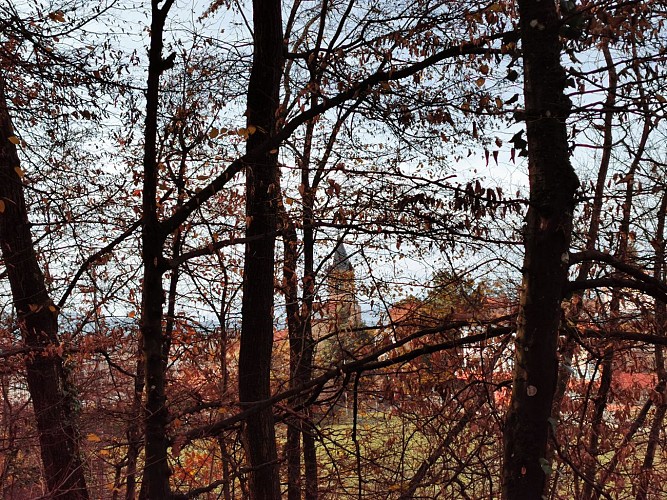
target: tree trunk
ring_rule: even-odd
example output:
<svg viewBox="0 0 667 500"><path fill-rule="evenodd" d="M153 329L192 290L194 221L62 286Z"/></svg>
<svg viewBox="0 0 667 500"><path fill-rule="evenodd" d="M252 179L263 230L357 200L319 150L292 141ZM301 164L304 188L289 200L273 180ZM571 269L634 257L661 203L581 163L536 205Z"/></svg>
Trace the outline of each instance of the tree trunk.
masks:
<svg viewBox="0 0 667 500"><path fill-rule="evenodd" d="M296 388L305 384L312 379L313 348L311 315L312 309L312 284L312 229L310 229L310 251L305 249L304 254L306 274L310 279L304 279L305 284L303 306L299 306L298 293L298 277L295 271L298 263L297 236L294 224L288 220L288 216L281 208L281 214L284 220L283 225L284 251L285 258L284 267L284 292L286 303L287 319L290 350L290 388ZM314 434L315 430L310 420L311 410L303 406L306 400L303 396L298 395L290 400L290 405L303 414L288 420L286 451L288 470L288 500L300 500L302 491L301 471L302 439L305 474L305 500L316 500L318 495L317 468ZM304 236L304 247L308 242L309 238Z"/></svg>
<svg viewBox="0 0 667 500"><path fill-rule="evenodd" d="M170 66L162 58L163 41L162 37L165 20L173 0L167 0L160 9L158 0L152 0L152 13L147 92L146 116L144 136L144 159L142 240L143 278L142 295L141 328L146 379L145 436L145 464L142 489L148 499L170 499L169 479L170 473L167 458L167 448L168 444L166 432L168 417L166 405L165 385L166 381L164 351L165 342L162 329L164 294L162 279L166 268L164 264L163 247L167 236L159 225L157 201L157 182L158 176L156 143L157 137L160 75Z"/></svg>
<svg viewBox="0 0 667 500"><path fill-rule="evenodd" d="M559 20L554 3L535 0L519 0L520 26L522 38L530 188L530 201L524 238L525 250L521 299L517 329L512 394L504 431L503 497L507 499L541 498L550 465L545 458L551 408L557 379L557 343L561 312L560 304L567 277L569 244L571 239L574 196L579 181L570 164L565 121L570 111L570 103L564 94L565 75L560 62L561 45L558 36Z"/></svg>
<svg viewBox="0 0 667 500"><path fill-rule="evenodd" d="M315 442L315 434L316 430L313 424L312 425L310 420L302 426L305 481L305 496L306 500L317 500L319 495L318 486L318 466ZM307 416L310 416L310 411L308 410Z"/></svg>
<svg viewBox="0 0 667 500"><path fill-rule="evenodd" d="M290 388L299 387L302 369L302 358L304 351L303 324L299 305L298 292L298 279L296 270L298 265L297 236L295 227L282 205L279 211L282 219L284 251L283 276L283 292L285 297L290 355L289 359L290 369ZM294 415L287 420L287 438L285 452L287 462L288 500L301 500L301 444L302 420L299 415ZM297 396L290 400L291 407L297 407L301 399Z"/></svg>
<svg viewBox="0 0 667 500"><path fill-rule="evenodd" d="M664 350L663 346L655 345L655 359L656 371L660 388L660 397L649 433L649 438L639 480L639 485L636 500L647 500L651 481L651 473L654 465L655 455L660 442L660 432L663 428L663 423L667 410L667 396L665 389L667 382L667 371L665 367ZM658 214L655 242L654 277L658 279L664 280L665 274L665 221L667 214L667 195L663 195ZM656 300L654 307L655 320L654 327L657 334L664 334L667 317L667 306L664 302Z"/></svg>
<svg viewBox="0 0 667 500"><path fill-rule="evenodd" d="M310 165L315 122L311 121L307 126L307 142L304 153L302 172L302 183L304 187L303 202L303 217L302 222L303 228L304 267L303 282L302 337L303 344L300 360L300 382L305 383L311 380L313 372L313 364L315 344L312 331L312 318L315 289L314 244L314 224L315 220L314 213L315 187L311 185L310 174ZM316 430L312 421L312 408L304 408L306 418L302 425L303 450L305 479L305 500L318 500L318 468L315 443L315 434ZM317 104L317 100L314 95L311 101L313 106ZM336 130L331 135L331 140L335 140ZM323 163L327 162L324 156Z"/></svg>
<svg viewBox="0 0 667 500"><path fill-rule="evenodd" d="M609 48L609 42L607 39L603 44L602 48L608 68L608 90L605 105L602 156L600 161L591 210L590 221L586 241L586 250L593 250L597 248L599 230L604 199L604 194L613 146L613 127L614 109L616 104L618 77L614 61ZM571 365L578 345L568 329L565 329L566 338L561 347L561 363L559 367L557 386L552 407L552 417L554 422L559 423L562 403L572 374ZM575 321L580 317L583 305L584 291L574 293L572 300L573 310L569 319ZM578 281L587 280L593 265L593 261L586 261L580 267L576 279ZM550 447L547 451L547 458L550 462L554 457L556 451ZM549 488L546 484L545 494Z"/></svg>
<svg viewBox="0 0 667 500"><path fill-rule="evenodd" d="M600 449L600 438L606 430L604 415L611 395L612 381L614 375L616 362L615 352L618 348L618 343L613 341L606 343L602 361L602 367L599 388L595 398L593 417L590 422L591 432L590 441L588 447L588 462L583 469L585 475L594 480L598 468L598 456L604 451ZM626 177L626 191L622 206L623 215L619 228L619 241L616 256L619 261L626 263L628 259L630 227L634 197L634 178L644 146L641 142L640 150L630 167ZM622 327L622 322L620 306L621 294L620 290L613 290L610 305L610 318L609 327L612 331ZM594 499L599 496L598 492L594 491L592 483L585 483L583 491L583 499ZM648 138L650 123L645 122L643 137ZM608 65L611 61L611 57L607 57Z"/></svg>
<svg viewBox="0 0 667 500"><path fill-rule="evenodd" d="M596 472L599 468L598 459L600 452L600 439L603 434L605 429L604 414L609 400L612 383L614 368L614 349L617 343L611 343L612 347L607 348L604 352L601 364L601 371L599 388L594 400L593 414L590 423L591 434L589 443L587 449L587 459L585 467L583 468L584 476L594 481L596 476ZM593 499L597 494L593 487L592 483L586 482L583 488L582 499Z"/></svg>
<svg viewBox="0 0 667 500"><path fill-rule="evenodd" d="M312 377L314 348L312 333L312 316L315 274L314 269L314 190L310 184L310 162L314 129L314 121L307 123L304 149L301 161L302 198L303 212L302 220L304 269L303 274L303 298L300 306L298 296L298 240L295 226L282 206L279 208L282 221L285 260L283 273L290 351L290 387L295 388L310 381ZM315 447L315 430L310 419L311 410L308 406L300 409L303 417L291 419L288 423L286 451L288 467L288 500L301 500L302 481L301 476L301 457L303 453L305 478L305 500L314 500L318 499L317 461ZM289 403L294 407L301 407L305 401L304 396L296 396ZM318 103L314 96L311 100L312 107ZM303 451L301 447L301 438L303 443Z"/></svg>
<svg viewBox="0 0 667 500"><path fill-rule="evenodd" d="M62 357L58 352L58 311L47 292L44 275L38 263L32 240L21 178L18 171L19 161L16 146L8 139L14 135L4 91L4 81L0 79L0 202L0 245L10 284L19 327L26 346L37 351L26 359L28 387L35 412L45 478L50 498L84 499L88 497L83 465L80 454L73 401L73 391L64 366Z"/></svg>
<svg viewBox="0 0 667 500"><path fill-rule="evenodd" d="M247 149L251 159L246 166L246 234L250 239L245 248L241 341L239 357L239 397L243 407L251 407L253 402L264 400L270 396L270 369L273 338L274 255L277 224L278 174L277 151L272 151L261 156L252 156L252 151L265 141L268 135L276 132L279 97L279 91L283 62L283 46L281 4L279 0L253 0L254 55L248 90L247 107L248 126L254 126L254 132L248 138ZM279 466L277 458L273 412L270 407L254 413L246 419L244 427L244 440L250 467L250 491L255 500L280 500Z"/></svg>
<svg viewBox="0 0 667 500"><path fill-rule="evenodd" d="M136 496L137 472L138 459L141 451L142 437L141 422L144 417L142 410L143 396L145 384L145 369L143 357L143 343L140 337L138 349L139 352L134 383L134 388L130 419L127 432L128 441L127 462L126 494L125 496L126 500L135 500Z"/></svg>

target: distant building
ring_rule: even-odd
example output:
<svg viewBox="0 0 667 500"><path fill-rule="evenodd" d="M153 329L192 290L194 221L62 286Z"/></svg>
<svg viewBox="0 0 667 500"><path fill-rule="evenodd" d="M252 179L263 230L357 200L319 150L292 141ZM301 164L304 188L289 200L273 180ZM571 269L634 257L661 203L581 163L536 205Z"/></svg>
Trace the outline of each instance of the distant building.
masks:
<svg viewBox="0 0 667 500"><path fill-rule="evenodd" d="M357 297L356 276L355 271L343 243L339 242L335 248L331 265L326 269L325 282L326 295L323 299L313 304L312 323L312 335L315 342L315 366L327 367L358 356L359 349L371 343L368 339L369 333L357 330L361 325L361 311ZM285 366L289 357L288 330L285 328L274 331L274 359L279 359L275 367L277 373Z"/></svg>
<svg viewBox="0 0 667 500"><path fill-rule="evenodd" d="M334 251L333 260L327 271L326 279L327 299L318 304L314 313L313 330L313 336L316 341L336 333L349 332L361 325L361 311L357 297L356 278L355 271L343 243L339 242Z"/></svg>

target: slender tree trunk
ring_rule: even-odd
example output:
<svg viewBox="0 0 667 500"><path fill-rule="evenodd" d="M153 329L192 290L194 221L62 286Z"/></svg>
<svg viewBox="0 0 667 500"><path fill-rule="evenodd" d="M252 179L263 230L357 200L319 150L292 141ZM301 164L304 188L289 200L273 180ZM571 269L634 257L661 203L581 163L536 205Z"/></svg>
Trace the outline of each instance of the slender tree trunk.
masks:
<svg viewBox="0 0 667 500"><path fill-rule="evenodd" d="M610 397L616 362L615 352L618 346L617 342L611 341L605 346L599 388L595 398L594 411L591 423L591 434L588 449L588 462L583 474L594 480L598 467L598 456L601 452L600 447L600 437L605 431L604 415ZM634 197L634 176L644 144L642 140L640 149L629 169L627 176L626 192L622 206L623 215L619 229L619 240L616 255L619 261L624 262L628 261L628 252L631 214ZM610 303L610 329L614 330L621 327L620 291L614 289ZM594 491L592 483L585 483L583 491L583 499L594 499L599 497L599 493ZM649 138L650 125L645 122L643 137Z"/></svg>
<svg viewBox="0 0 667 500"><path fill-rule="evenodd" d="M315 124L312 120L307 127L307 142L303 161L302 176L302 183L304 187L303 202L303 222L304 232L303 237L304 259L303 290L302 333L303 344L300 359L301 366L300 377L302 384L310 381L312 377L315 345L312 330L312 314L315 289L314 248L314 212L315 190L310 181L310 168L312 145ZM318 473L315 443L315 429L312 422L312 411L309 407L304 409L306 419L304 420L302 428L305 481L305 500L318 500ZM312 101L313 106L318 103L314 95ZM332 135L332 139L336 136L336 130Z"/></svg>
<svg viewBox="0 0 667 500"><path fill-rule="evenodd" d="M228 302L227 298L229 282L226 267L219 253L218 257L223 274L224 283L223 292L220 303L218 317L220 325L220 329L218 339L219 350L220 382L220 397L221 401L228 397L228 377L227 354L228 343L227 320L227 314ZM232 488L230 470L230 458L227 449L227 443L224 437L218 437L218 444L221 451L222 477L224 482L223 487L223 496L224 500L232 500Z"/></svg>
<svg viewBox="0 0 667 500"><path fill-rule="evenodd" d="M600 438L604 430L604 413L606 409L610 393L613 375L614 347L617 344L613 343L611 347L605 349L601 365L600 385L597 393L594 399L594 405L593 414L590 424L591 432L590 439L587 451L587 464L583 469L585 477L595 480L596 474L598 467L597 458L600 452ZM584 485L582 498L586 499L590 498L594 498L596 494L591 483L587 482Z"/></svg>
<svg viewBox="0 0 667 500"><path fill-rule="evenodd" d="M10 396L11 390L11 376L3 375L0 378L0 389L2 393L2 400L1 419L4 445L3 446L3 455L0 461L0 494L4 498L13 498L13 490L15 483L12 473L20 451L17 442L17 429L20 425L20 421L14 414L14 410L12 402L13 398Z"/></svg>
<svg viewBox="0 0 667 500"><path fill-rule="evenodd" d="M647 500L652 478L651 473L653 468L656 452L660 444L660 433L663 429L663 424L667 410L667 403L660 403L656 409L655 415L650 429L646 452L642 466L639 481L638 491L636 497L637 500ZM661 396L665 399L664 388ZM662 349L662 346L657 346L656 349ZM657 483L661 480L653 478Z"/></svg>
<svg viewBox="0 0 667 500"><path fill-rule="evenodd" d="M304 152L301 161L301 182L303 189L302 199L303 213L302 221L303 233L303 292L301 313L303 344L301 359L302 370L301 375L302 384L312 379L315 342L312 329L313 309L316 276L314 258L315 197L318 186L322 179L338 134L342 125L356 107L354 104L348 108L338 120L332 130L323 154L313 172L311 168L312 148L315 126L315 121L308 122L306 130ZM312 419L312 407L306 407L303 412L305 417L302 423L302 433L306 500L317 500L319 496L318 475L318 465L315 441L317 430ZM310 67L312 81L319 83L321 76L315 69L314 61ZM318 95L311 95L311 107L315 107L319 101Z"/></svg>
<svg viewBox="0 0 667 500"><path fill-rule="evenodd" d="M570 111L571 104L564 94L565 75L560 62L561 46L558 35L559 21L554 2L534 0L519 0L520 26L522 38L530 188L530 205L526 221L524 272L516 339L512 395L505 426L504 441L503 498L510 499L541 498L549 470L545 455L552 403L557 379L557 343L561 312L560 304L567 277L569 244L571 238L575 191L579 181L570 163L565 121Z"/></svg>
<svg viewBox="0 0 667 500"><path fill-rule="evenodd" d="M284 283L290 351L290 387L295 388L310 381L312 376L313 349L311 316L312 306L312 286L306 286L304 305L300 307L298 297L298 278L295 270L298 264L297 239L296 229L283 211L284 222L283 226L285 259L284 266ZM305 475L305 488L306 500L315 500L318 495L317 472L317 461L315 451L315 431L309 419L311 413L309 407L302 407L306 400L301 396L295 396L289 403L303 414L288 420L286 451L288 467L288 500L300 500L302 495L301 464L302 449L300 440L303 440L303 452ZM306 276L312 277L312 269L306 264L306 268L311 270ZM306 255L306 261L312 260ZM306 254L312 255L312 250Z"/></svg>
<svg viewBox="0 0 667 500"><path fill-rule="evenodd" d="M16 146L8 139L14 135L4 89L4 81L0 75L0 202L0 245L10 285L19 328L27 347L37 351L26 359L28 389L31 396L36 419L45 478L51 499L83 499L88 497L83 465L80 454L79 441L75 418L73 389L63 365L63 358L55 351L59 347L58 332L58 311L47 291L44 276L37 260L31 234L22 182L18 172L19 162Z"/></svg>
<svg viewBox="0 0 667 500"><path fill-rule="evenodd" d="M280 210L283 221L284 257L284 286L290 347L290 384L293 389L311 380L314 349L314 343L312 337L312 313L314 290L314 261L313 208L314 200L313 189L310 185L310 161L314 128L314 122L309 122L306 131L306 138L303 155L300 161L302 174L303 198L303 214L302 218L304 259L303 298L301 307L298 298L298 258L296 229L282 206ZM316 500L318 496L317 465L315 446L315 431L309 418L311 414L310 408L305 407L300 410L304 417L291 419L288 425L286 446L288 467L288 500L301 500L302 481L301 473L302 439L305 477L305 500ZM298 396L290 400L293 407L301 406L305 399ZM317 105L317 100L313 98L310 105Z"/></svg>
<svg viewBox="0 0 667 500"><path fill-rule="evenodd" d="M160 9L158 0L152 0L152 13L148 76L146 116L144 138L144 157L142 246L143 272L141 329L146 376L145 437L145 462L142 489L149 500L170 498L169 480L170 472L167 459L167 415L165 388L166 383L164 351L165 343L162 329L164 294L162 279L166 268L164 264L163 247L167 236L159 225L157 201L157 120L159 104L159 77L170 65L162 58L164 22L173 0L167 0Z"/></svg>
<svg viewBox="0 0 667 500"><path fill-rule="evenodd" d="M661 346L656 346L656 362L658 365L658 374L660 382L660 394L661 400L656 409L654 417L649 433L649 437L639 479L638 491L636 496L636 500L647 500L649 497L651 479L658 480L652 477L651 473L653 469L656 452L660 444L660 434L664 427L664 420L667 413L667 405L665 393L665 382L667 379L667 374L665 373L663 347Z"/></svg>
<svg viewBox="0 0 667 500"><path fill-rule="evenodd" d="M283 289L286 305L288 332L290 351L290 388L298 387L302 370L302 358L304 350L303 327L298 296L298 278L296 270L298 265L297 236L295 227L282 205L280 209L282 221L284 252L283 277ZM287 419L287 440L285 450L287 462L288 500L301 500L301 443L302 419L296 415ZM301 398L295 397L289 402L292 407L297 407Z"/></svg>
<svg viewBox="0 0 667 500"><path fill-rule="evenodd" d="M664 350L663 346L655 345L655 361L658 380L661 388L659 401L649 433L649 438L639 480L638 492L636 498L638 500L647 500L650 486L651 474L655 458L656 451L659 444L660 432L663 428L663 424L667 410L667 395L665 391L667 384L667 371L665 367ZM664 279L665 273L665 221L667 214L667 195L663 194L658 214L658 221L654 246L656 250L654 262L654 277L658 279ZM654 308L656 333L664 335L667 318L667 305L663 302L655 300Z"/></svg>
<svg viewBox="0 0 667 500"><path fill-rule="evenodd" d="M595 187L595 193L591 209L590 223L586 240L586 250L594 250L597 244L606 183L613 145L613 126L614 108L616 104L618 77L610 50L608 41L604 41L602 48L608 68L609 81L607 97L605 103L604 125L602 154ZM552 418L556 423L560 420L561 406L572 374L571 365L578 344L566 330L567 337L561 348L561 362L559 369L557 386L552 407ZM573 309L572 315L569 319L576 321L582 311L584 291L575 294L572 299ZM580 267L576 280L581 281L587 279L593 265L593 261L586 261ZM547 460L551 461L554 457L554 449L548 448ZM549 485L544 486L546 494Z"/></svg>
<svg viewBox="0 0 667 500"><path fill-rule="evenodd" d="M306 500L317 500L319 495L318 488L318 466L315 442L316 430L312 420L307 419L302 427L304 463L305 481L305 496ZM307 409L307 417L311 416L310 409Z"/></svg>
<svg viewBox="0 0 667 500"><path fill-rule="evenodd" d="M260 157L254 156L246 166L246 235L252 239L245 246L241 341L239 357L239 398L243 406L247 407L270 396L270 368L273 337L274 255L277 223L278 175L277 151L273 150ZM248 137L247 150L250 154L276 129L279 106L279 89L283 64L283 44L281 6L280 0L253 0L254 55L248 90L247 107L248 127L254 127L254 132ZM270 407L253 414L246 419L244 427L244 440L250 467L250 489L254 500L280 500L279 466L277 458L273 412ZM264 235L259 239L252 238Z"/></svg>
<svg viewBox="0 0 667 500"><path fill-rule="evenodd" d="M653 401L649 395L640 410L630 425L619 445L615 447L615 452L611 458L604 466L600 479L597 484L600 486L604 485L612 474L614 474L619 463L623 460L629 445L636 434L645 424L648 414L653 405ZM660 393L664 391L665 387L665 383L658 383L653 390ZM598 494L600 489L598 486Z"/></svg>
<svg viewBox="0 0 667 500"><path fill-rule="evenodd" d="M126 500L135 500L136 496L137 472L138 459L141 451L142 435L141 427L140 423L144 417L142 412L143 404L143 397L145 382L145 370L143 356L143 343L140 336L138 345L139 354L134 383L134 389L131 414L127 432L128 442L127 461Z"/></svg>
<svg viewBox="0 0 667 500"><path fill-rule="evenodd" d="M438 460L441 459L447 450L486 402L486 394L478 395L474 404L465 409L464 413L449 430L444 438L422 463L409 481L406 490L402 492L398 500L413 500L418 489L421 486L429 471Z"/></svg>

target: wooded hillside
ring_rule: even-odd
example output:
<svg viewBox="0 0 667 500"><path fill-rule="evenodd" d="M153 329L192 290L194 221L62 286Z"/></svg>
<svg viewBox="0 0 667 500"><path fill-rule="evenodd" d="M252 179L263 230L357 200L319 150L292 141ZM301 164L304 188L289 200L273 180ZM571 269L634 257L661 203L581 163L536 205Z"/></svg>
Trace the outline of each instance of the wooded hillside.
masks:
<svg viewBox="0 0 667 500"><path fill-rule="evenodd" d="M185 1L73 0L0 0L0 494L5 499L367 499L646 499L667 497L667 371L665 367L667 285L665 260L667 61L667 2L587 0L450 1L320 0Z"/></svg>

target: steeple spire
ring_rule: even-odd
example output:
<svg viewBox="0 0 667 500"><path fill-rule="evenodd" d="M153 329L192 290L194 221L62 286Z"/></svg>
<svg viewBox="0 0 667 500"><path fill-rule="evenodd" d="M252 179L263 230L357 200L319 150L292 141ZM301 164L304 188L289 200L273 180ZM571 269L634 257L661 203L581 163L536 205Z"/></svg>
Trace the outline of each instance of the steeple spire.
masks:
<svg viewBox="0 0 667 500"><path fill-rule="evenodd" d="M338 272L348 272L353 270L350 260L342 240L339 241L334 251L333 262L331 267L331 271Z"/></svg>

